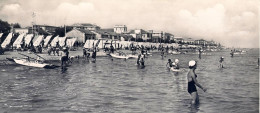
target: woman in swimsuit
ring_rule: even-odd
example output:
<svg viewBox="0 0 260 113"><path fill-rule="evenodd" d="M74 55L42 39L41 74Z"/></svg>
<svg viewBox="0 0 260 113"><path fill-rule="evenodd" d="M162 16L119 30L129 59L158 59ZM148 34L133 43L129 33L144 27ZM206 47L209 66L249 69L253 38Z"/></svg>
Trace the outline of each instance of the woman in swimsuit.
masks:
<svg viewBox="0 0 260 113"><path fill-rule="evenodd" d="M195 74L195 70L197 66L197 65L196 61L192 60L190 61L189 62L189 66L190 70L187 75L188 83L188 91L190 94L192 98L192 104L197 104L195 103L199 102L199 98L196 87L195 85L196 85L200 88L205 92L207 89L203 88L198 82L196 78L198 76Z"/></svg>

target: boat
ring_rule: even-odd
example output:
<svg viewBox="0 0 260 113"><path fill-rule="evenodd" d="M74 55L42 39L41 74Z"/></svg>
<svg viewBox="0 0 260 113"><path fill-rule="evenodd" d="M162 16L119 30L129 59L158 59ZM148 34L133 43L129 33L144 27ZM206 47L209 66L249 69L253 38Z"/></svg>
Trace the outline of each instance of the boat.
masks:
<svg viewBox="0 0 260 113"><path fill-rule="evenodd" d="M134 55L131 54L127 55L129 58L136 58L137 59L138 58L138 54Z"/></svg>
<svg viewBox="0 0 260 113"><path fill-rule="evenodd" d="M117 53L110 53L110 56L115 58L122 59L128 59L130 57L128 55Z"/></svg>
<svg viewBox="0 0 260 113"><path fill-rule="evenodd" d="M9 61L13 61L18 64L26 66L35 67L43 68L52 69L58 67L60 67L52 64L44 63L40 61L36 60L29 61L28 59L13 58L8 58Z"/></svg>
<svg viewBox="0 0 260 113"><path fill-rule="evenodd" d="M97 57L103 57L108 56L109 53L102 51L98 51L96 54Z"/></svg>

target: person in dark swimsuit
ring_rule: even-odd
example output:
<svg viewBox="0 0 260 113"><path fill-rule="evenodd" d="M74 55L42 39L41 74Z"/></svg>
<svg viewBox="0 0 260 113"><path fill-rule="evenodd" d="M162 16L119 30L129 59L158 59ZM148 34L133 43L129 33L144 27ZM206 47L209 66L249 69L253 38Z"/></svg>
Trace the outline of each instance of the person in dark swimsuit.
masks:
<svg viewBox="0 0 260 113"><path fill-rule="evenodd" d="M94 61L95 63L96 59L96 53L97 55L96 51L97 53L96 48L94 48L92 55L92 61Z"/></svg>
<svg viewBox="0 0 260 113"><path fill-rule="evenodd" d="M193 92L197 92L197 91L194 80L193 80L189 82L188 83L188 91L191 95ZM197 75L195 75L195 78L197 78Z"/></svg>
<svg viewBox="0 0 260 113"><path fill-rule="evenodd" d="M190 94L192 98L192 104L195 104L199 102L199 97L197 92L196 85L200 88L205 92L207 89L203 88L198 82L196 78L197 78L197 75L195 74L195 70L197 66L197 65L196 61L192 60L190 61L189 62L189 66L190 70L187 75L188 83L188 91Z"/></svg>
<svg viewBox="0 0 260 113"><path fill-rule="evenodd" d="M168 58L168 61L166 65L166 67L170 68L173 67L173 63L170 58L169 60Z"/></svg>
<svg viewBox="0 0 260 113"><path fill-rule="evenodd" d="M220 66L218 67L223 68L224 68L223 63L224 61L224 57L221 57L219 63L220 61Z"/></svg>

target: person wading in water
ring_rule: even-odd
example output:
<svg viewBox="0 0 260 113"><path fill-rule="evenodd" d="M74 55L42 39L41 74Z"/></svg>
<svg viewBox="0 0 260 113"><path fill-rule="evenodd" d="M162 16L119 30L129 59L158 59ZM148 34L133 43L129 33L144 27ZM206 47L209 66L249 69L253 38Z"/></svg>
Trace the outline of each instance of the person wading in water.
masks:
<svg viewBox="0 0 260 113"><path fill-rule="evenodd" d="M197 62L193 60L192 60L190 61L189 62L189 66L190 70L187 75L188 83L188 93L191 95L192 99L192 105L194 105L198 103L199 103L199 98L196 87L197 86L203 90L205 93L207 89L203 88L198 82L196 78L197 78L197 74L196 76L195 71L197 66Z"/></svg>

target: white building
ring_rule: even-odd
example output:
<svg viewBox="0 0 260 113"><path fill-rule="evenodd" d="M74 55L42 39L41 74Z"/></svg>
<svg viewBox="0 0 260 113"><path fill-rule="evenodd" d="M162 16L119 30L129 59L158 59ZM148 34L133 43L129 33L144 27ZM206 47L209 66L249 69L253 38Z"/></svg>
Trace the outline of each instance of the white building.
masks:
<svg viewBox="0 0 260 113"><path fill-rule="evenodd" d="M29 30L28 28L14 28L14 33L24 34L28 34Z"/></svg>
<svg viewBox="0 0 260 113"><path fill-rule="evenodd" d="M121 34L122 33L127 33L127 29L126 25L115 25L114 28L114 32L117 33Z"/></svg>

